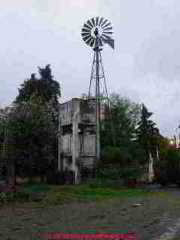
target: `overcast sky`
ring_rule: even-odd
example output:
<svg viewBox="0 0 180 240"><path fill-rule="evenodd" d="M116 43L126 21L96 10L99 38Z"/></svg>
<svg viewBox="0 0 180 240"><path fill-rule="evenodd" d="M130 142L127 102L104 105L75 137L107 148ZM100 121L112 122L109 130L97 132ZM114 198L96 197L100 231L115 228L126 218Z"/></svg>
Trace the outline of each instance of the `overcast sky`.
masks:
<svg viewBox="0 0 180 240"><path fill-rule="evenodd" d="M109 91L118 93L140 103L144 102L150 110L154 113L153 120L155 120L162 134L166 136L172 136L180 121L180 0L75 0L0 0L0 78L1 83L0 88L0 106L8 105L13 101L18 92L18 88L23 81L30 76L30 74L37 71L37 66L43 67L47 64L51 64L52 69L55 80L60 82L62 90L62 96L64 100L70 99L72 97L79 97L83 93L87 93L90 76L92 57L92 50L82 41L80 33L83 23L92 17L101 16L108 19L112 22L114 30L115 48L114 52L109 46L104 46L103 59Z"/></svg>

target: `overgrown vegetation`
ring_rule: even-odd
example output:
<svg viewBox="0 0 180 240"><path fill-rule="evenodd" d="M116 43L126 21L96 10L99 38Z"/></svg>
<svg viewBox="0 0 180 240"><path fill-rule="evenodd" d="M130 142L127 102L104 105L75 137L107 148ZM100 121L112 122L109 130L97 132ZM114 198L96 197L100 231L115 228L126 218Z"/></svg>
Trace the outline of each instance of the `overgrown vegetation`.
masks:
<svg viewBox="0 0 180 240"><path fill-rule="evenodd" d="M61 95L59 83L53 79L50 64L42 68L38 68L39 74L39 78L34 74L21 85L19 91L18 95L11 106L1 110L0 127L0 176L5 175L11 177L15 182L15 176L28 177L30 181L36 176L41 177L41 182L47 180L53 184L59 184L63 183L61 173L57 173L58 139L58 117L59 111L58 104L58 100ZM179 183L180 163L180 156L179 151L169 146L169 142L160 133L155 123L151 119L152 114L143 103L142 105L133 102L129 99L113 93L110 97L111 108L110 112L107 106L105 106L105 117L101 125L101 159L97 166L96 177L92 182L90 186L97 187L109 187L126 185L130 182L140 179L144 173L147 173L148 165L152 156L155 169L155 181L165 184L169 182L175 183ZM2 193L2 200L4 196Z"/></svg>
<svg viewBox="0 0 180 240"><path fill-rule="evenodd" d="M166 185L170 183L178 184L180 187L180 154L179 149L177 149L173 147L167 147L163 149L163 151L160 156L162 156L161 157L160 161L157 162L155 167L156 171L156 181L162 184L162 185Z"/></svg>
<svg viewBox="0 0 180 240"><path fill-rule="evenodd" d="M58 147L57 145L58 141L57 137L58 125L58 99L60 95L60 88L59 83L54 80L51 73L50 65L48 65L44 68L39 68L40 79L36 78L34 73L32 74L30 79L26 80L21 86L19 93L14 103L4 114L0 125L1 141L1 162L3 162L7 168L7 174L13 178L16 175L23 177L28 177L31 179L35 176L41 176L42 182L47 173L48 172L57 170L57 151Z"/></svg>
<svg viewBox="0 0 180 240"><path fill-rule="evenodd" d="M140 196L149 194L149 191L144 189L128 189L120 187L116 188L116 186L112 186L108 185L101 186L94 182L88 184L76 186L59 186L43 184L27 184L21 187L21 190L17 192L6 192L8 193L0 192L0 206L8 203L17 202L35 202L40 206L60 204L71 202L77 202L98 201L102 201L107 200L113 198L126 198Z"/></svg>

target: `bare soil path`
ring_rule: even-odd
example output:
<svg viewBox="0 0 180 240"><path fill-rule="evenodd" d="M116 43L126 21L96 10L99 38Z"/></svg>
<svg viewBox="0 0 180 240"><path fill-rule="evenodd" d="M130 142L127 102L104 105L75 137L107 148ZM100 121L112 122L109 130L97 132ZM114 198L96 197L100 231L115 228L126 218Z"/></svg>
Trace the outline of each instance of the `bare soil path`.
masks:
<svg viewBox="0 0 180 240"><path fill-rule="evenodd" d="M180 239L180 189L168 189L166 190L156 191L149 195L145 196L122 198L118 197L98 202L77 202L53 206L39 207L30 203L13 205L0 208L0 239L5 240L31 240L39 239L36 233L43 232L55 232L88 233L100 232L101 233L120 233L135 232L139 235L141 240L163 240L176 240ZM174 226L174 234L168 236L167 232L171 232Z"/></svg>

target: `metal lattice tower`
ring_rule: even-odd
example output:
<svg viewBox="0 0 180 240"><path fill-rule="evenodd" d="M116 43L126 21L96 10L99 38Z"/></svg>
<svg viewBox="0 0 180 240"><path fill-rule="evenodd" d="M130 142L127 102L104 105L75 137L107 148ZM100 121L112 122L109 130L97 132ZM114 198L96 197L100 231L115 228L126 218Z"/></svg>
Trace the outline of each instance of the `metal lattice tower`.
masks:
<svg viewBox="0 0 180 240"><path fill-rule="evenodd" d="M83 26L81 35L86 44L90 46L94 51L93 61L92 65L90 81L89 88L89 92L88 97L91 98L95 97L96 101L96 154L97 162L100 158L100 132L101 112L101 108L102 100L104 103L104 100L108 100L108 104L109 106L108 94L105 76L104 69L102 61L101 51L103 50L103 44L107 44L114 49L114 40L110 37L113 33L111 24L108 20L101 17L102 18L98 17L88 20Z"/></svg>

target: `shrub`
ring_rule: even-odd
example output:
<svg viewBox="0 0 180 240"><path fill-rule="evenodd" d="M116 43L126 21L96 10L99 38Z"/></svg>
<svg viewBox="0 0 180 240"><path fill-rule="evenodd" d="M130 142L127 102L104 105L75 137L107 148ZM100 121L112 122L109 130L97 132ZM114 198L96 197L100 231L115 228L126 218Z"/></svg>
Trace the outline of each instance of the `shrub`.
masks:
<svg viewBox="0 0 180 240"><path fill-rule="evenodd" d="M15 196L13 192L1 192L0 195L0 203L3 204L14 201L15 197Z"/></svg>
<svg viewBox="0 0 180 240"><path fill-rule="evenodd" d="M6 204L6 203L18 201L18 202L20 201L21 202L25 202L30 200L30 194L23 192L1 192L0 195L0 204Z"/></svg>
<svg viewBox="0 0 180 240"><path fill-rule="evenodd" d="M22 192L18 191L20 192L15 192L14 195L14 201L18 201L23 202L29 201L31 198L31 194L26 192Z"/></svg>
<svg viewBox="0 0 180 240"><path fill-rule="evenodd" d="M6 203L7 201L7 194L5 192L1 192L0 195L0 201L1 205L2 203Z"/></svg>
<svg viewBox="0 0 180 240"><path fill-rule="evenodd" d="M97 174L97 179L99 179L96 183L96 184L102 181L106 181L107 183L107 179L113 186L113 184L118 185L129 184L130 181L135 181L140 178L143 172L141 169L136 167L122 168L118 165L109 165L105 167L98 169Z"/></svg>
<svg viewBox="0 0 180 240"><path fill-rule="evenodd" d="M156 171L155 170L156 177L156 181L163 185L165 185L169 183L180 183L180 154L179 150L171 148L169 148L163 155L162 159L158 162L157 162L155 167Z"/></svg>
<svg viewBox="0 0 180 240"><path fill-rule="evenodd" d="M98 187L102 188L106 187L113 188L118 188L123 186L124 184L124 183L123 179L116 180L108 179L94 178L96 179L92 179L88 182L89 186L89 187L94 188L100 188Z"/></svg>
<svg viewBox="0 0 180 240"><path fill-rule="evenodd" d="M118 147L107 146L104 150L103 148L101 159L102 159L102 163L107 164L121 164L119 165L123 166L128 162L130 161L131 157L132 156L128 153L127 149L122 148Z"/></svg>

